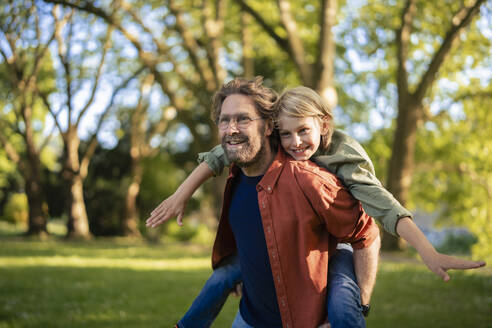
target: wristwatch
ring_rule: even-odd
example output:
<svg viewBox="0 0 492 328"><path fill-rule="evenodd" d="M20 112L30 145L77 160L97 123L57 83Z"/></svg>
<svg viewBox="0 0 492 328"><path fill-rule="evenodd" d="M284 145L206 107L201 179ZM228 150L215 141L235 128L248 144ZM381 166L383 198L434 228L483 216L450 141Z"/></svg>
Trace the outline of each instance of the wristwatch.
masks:
<svg viewBox="0 0 492 328"><path fill-rule="evenodd" d="M368 304L364 305L362 305L362 312L364 316L364 317L368 317L370 310L370 305Z"/></svg>

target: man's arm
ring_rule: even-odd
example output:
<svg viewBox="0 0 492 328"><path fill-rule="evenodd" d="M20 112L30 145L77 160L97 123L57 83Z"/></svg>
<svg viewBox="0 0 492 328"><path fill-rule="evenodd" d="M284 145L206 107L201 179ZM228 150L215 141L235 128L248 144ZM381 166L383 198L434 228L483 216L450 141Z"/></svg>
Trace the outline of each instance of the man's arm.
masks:
<svg viewBox="0 0 492 328"><path fill-rule="evenodd" d="M441 277L446 283L450 278L446 271L450 269L472 269L482 267L487 264L483 261L473 261L461 259L439 253L435 249L422 232L409 217L399 220L396 227L397 233L412 246L416 249L424 262L430 270Z"/></svg>
<svg viewBox="0 0 492 328"><path fill-rule="evenodd" d="M365 305L369 304L375 283L378 268L378 264L380 245L380 237L378 236L370 246L360 249L354 249L353 255L355 272L361 295L361 303Z"/></svg>
<svg viewBox="0 0 492 328"><path fill-rule="evenodd" d="M178 188L175 193L165 200L152 211L151 215L146 222L146 226L154 228L171 218L176 216L178 225L183 225L182 220L185 210L186 204L196 190L200 186L213 175L213 171L208 166L206 162L203 162L198 165L186 179Z"/></svg>

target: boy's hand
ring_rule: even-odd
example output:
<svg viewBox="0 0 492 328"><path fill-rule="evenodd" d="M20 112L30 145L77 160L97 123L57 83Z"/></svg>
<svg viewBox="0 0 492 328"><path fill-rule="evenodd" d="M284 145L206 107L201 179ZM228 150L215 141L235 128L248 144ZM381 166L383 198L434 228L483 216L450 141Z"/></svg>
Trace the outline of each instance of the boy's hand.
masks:
<svg viewBox="0 0 492 328"><path fill-rule="evenodd" d="M151 212L151 216L146 220L146 226L154 228L165 222L173 217L177 217L177 222L179 226L182 226L183 224L182 220L184 215L187 199L184 201L179 193L175 193L166 199Z"/></svg>
<svg viewBox="0 0 492 328"><path fill-rule="evenodd" d="M429 269L436 274L442 278L444 282L450 281L450 277L446 271L452 269L457 269L462 270L469 269L473 269L482 267L487 264L483 261L474 261L462 259L436 252L428 256L424 255L422 259Z"/></svg>

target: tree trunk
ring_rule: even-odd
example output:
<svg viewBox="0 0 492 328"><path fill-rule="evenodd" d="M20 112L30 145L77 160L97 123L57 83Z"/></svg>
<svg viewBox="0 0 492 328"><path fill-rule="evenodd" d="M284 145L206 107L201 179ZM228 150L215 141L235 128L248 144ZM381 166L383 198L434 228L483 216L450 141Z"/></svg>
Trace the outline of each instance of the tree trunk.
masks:
<svg viewBox="0 0 492 328"><path fill-rule="evenodd" d="M45 211L42 209L45 204L43 191L40 182L39 176L36 178L26 178L25 184L29 210L29 225L28 230L26 234L29 236L38 236L42 237L48 234L47 227L47 219Z"/></svg>
<svg viewBox="0 0 492 328"><path fill-rule="evenodd" d="M414 167L414 159L417 131L419 126L422 121L422 104L412 102L409 97L400 101L396 127L393 140L392 153L389 163L387 183L387 188L404 207L407 201L409 189L411 184ZM403 248L405 244L402 240L384 231L383 235L382 246L383 250L397 250Z"/></svg>
<svg viewBox="0 0 492 328"><path fill-rule="evenodd" d="M25 132L22 134L26 145L26 156L27 161L24 172L24 176L29 209L29 227L26 235L35 236L41 236L47 233L47 219L43 210L44 198L42 187L40 161L39 151L36 149L34 139L34 134L31 122L32 118L32 110L31 106L24 106L21 111L21 114L24 120L25 126Z"/></svg>
<svg viewBox="0 0 492 328"><path fill-rule="evenodd" d="M241 21L242 29L241 27L242 51L242 59L243 73L243 77L248 78L254 78L254 60L253 41L253 37L250 26L251 24L251 16L241 11Z"/></svg>
<svg viewBox="0 0 492 328"><path fill-rule="evenodd" d="M131 182L127 190L125 200L125 214L121 223L121 228L122 234L126 236L141 237L141 234L138 228L138 222L139 218L137 206L137 199L140 189L142 178L143 170L141 162L141 158L137 158L132 156L131 171Z"/></svg>
<svg viewBox="0 0 492 328"><path fill-rule="evenodd" d="M321 21L320 25L321 27L317 65L317 81L316 90L327 102L331 108L335 108L338 102L337 91L336 93L334 78L334 66L336 53L335 52L336 47L334 37L332 30L336 20L337 6L337 0L325 0L322 4Z"/></svg>
<svg viewBox="0 0 492 328"><path fill-rule="evenodd" d="M65 157L64 178L68 191L68 202L69 208L67 230L67 238L80 239L89 239L91 236L89 230L88 220L83 193L83 178L80 173L80 165L78 152L80 140L77 135L76 128L72 126L67 129L64 140L65 152Z"/></svg>

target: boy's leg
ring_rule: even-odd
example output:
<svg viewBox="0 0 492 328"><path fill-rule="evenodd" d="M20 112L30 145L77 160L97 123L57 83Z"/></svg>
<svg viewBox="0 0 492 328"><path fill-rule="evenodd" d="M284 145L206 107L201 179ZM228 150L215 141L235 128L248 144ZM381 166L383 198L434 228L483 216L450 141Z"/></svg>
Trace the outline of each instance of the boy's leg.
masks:
<svg viewBox="0 0 492 328"><path fill-rule="evenodd" d="M353 261L353 252L349 245L338 248L336 254L329 260L328 289L327 304L328 316L331 328L360 327L366 327L366 325L362 310L360 298L360 290L356 279Z"/></svg>
<svg viewBox="0 0 492 328"><path fill-rule="evenodd" d="M225 302L229 294L241 279L241 273L237 254L227 259L223 265L214 270L212 274L205 284L201 291L194 301L191 306L183 317L178 323L178 328L200 328L209 327L219 313Z"/></svg>

